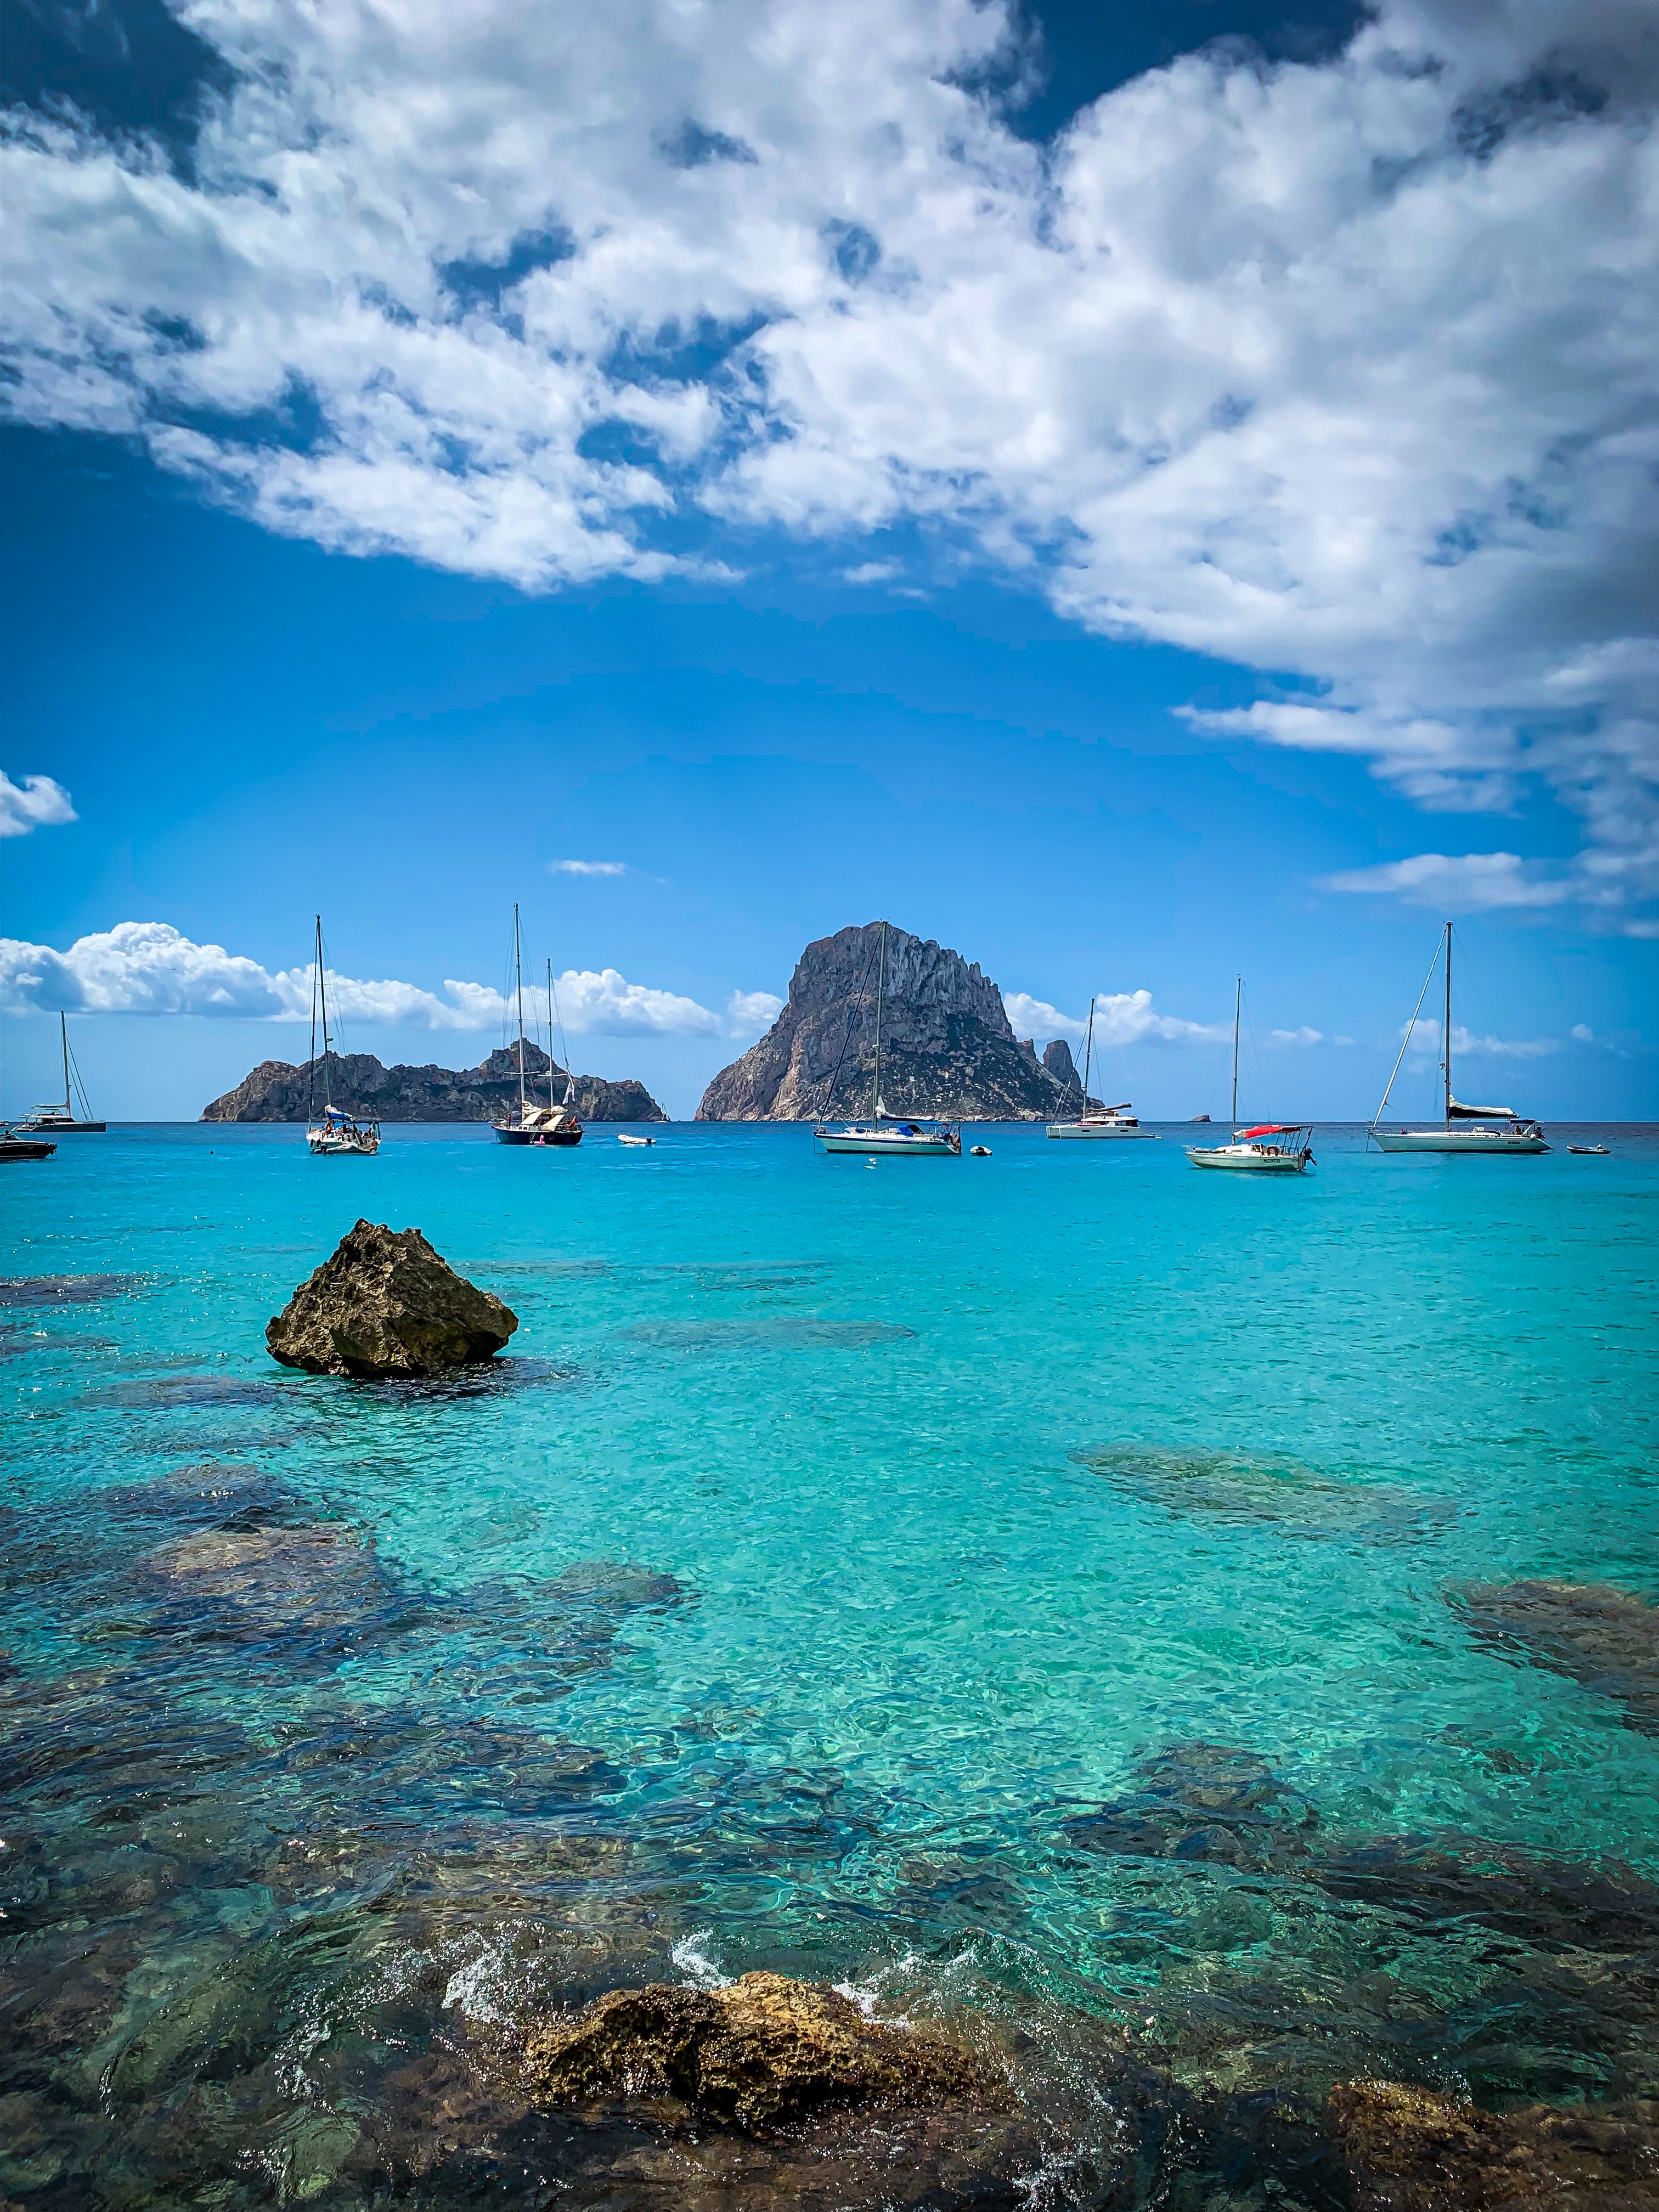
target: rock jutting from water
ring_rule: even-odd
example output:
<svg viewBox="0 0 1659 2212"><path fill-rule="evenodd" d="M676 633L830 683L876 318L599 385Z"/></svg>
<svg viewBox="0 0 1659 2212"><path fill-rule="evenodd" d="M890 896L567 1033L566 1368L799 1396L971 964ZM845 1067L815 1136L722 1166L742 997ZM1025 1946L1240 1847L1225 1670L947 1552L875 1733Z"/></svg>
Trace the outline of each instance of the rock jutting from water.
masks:
<svg viewBox="0 0 1659 2212"><path fill-rule="evenodd" d="M1336 2086L1329 2106L1334 2130L1347 2160L1355 2212L1637 2212L1659 2205L1659 2105L1643 2103L1626 2112L1531 2106L1491 2112L1427 2088L1372 2079Z"/></svg>
<svg viewBox="0 0 1659 2212"><path fill-rule="evenodd" d="M888 1113L977 1120L1035 1120L1078 1108L1078 1095L1016 1039L997 986L955 951L888 926L882 1022L882 1104ZM788 1121L866 1110L873 1073L877 965L881 924L848 927L805 948L792 977L786 1006L765 1036L710 1083L696 1113L701 1121Z"/></svg>
<svg viewBox="0 0 1659 2212"><path fill-rule="evenodd" d="M360 1218L328 1261L319 1267L266 1328L266 1345L282 1364L315 1372L362 1378L397 1379L425 1376L489 1358L504 1346L518 1325L517 1317L496 1296L482 1291L452 1269L416 1228L397 1232Z"/></svg>
<svg viewBox="0 0 1659 2212"><path fill-rule="evenodd" d="M1621 1705L1626 1725L1643 1734L1659 1735L1659 1607L1613 1586L1569 1583L1540 1579L1499 1586L1475 1586L1451 1600L1478 1644L1568 1676Z"/></svg>
<svg viewBox="0 0 1659 2212"><path fill-rule="evenodd" d="M355 1114L389 1122L495 1121L517 1106L520 1089L517 1043L494 1050L477 1067L457 1072L435 1066L383 1065L374 1055L330 1054L327 1070L333 1101ZM200 1119L210 1122L305 1122L312 1110L313 1085L310 1065L268 1060L257 1066L235 1088L204 1107ZM668 1116L637 1079L611 1080L584 1074L575 1078L577 1109L583 1121L663 1122ZM553 1092L562 1097L568 1077L539 1047L526 1042L525 1082L537 1097L546 1098L550 1077Z"/></svg>
<svg viewBox="0 0 1659 2212"><path fill-rule="evenodd" d="M770 2129L836 2105L903 2106L967 2099L992 2106L1006 2101L1006 2090L969 2052L942 2039L872 2020L840 1992L770 1972L751 1972L726 1988L708 1991L663 1984L611 1991L575 2017L533 2033L526 2045L526 2064L538 2102L578 2105L623 2098L669 2098L747 2130Z"/></svg>

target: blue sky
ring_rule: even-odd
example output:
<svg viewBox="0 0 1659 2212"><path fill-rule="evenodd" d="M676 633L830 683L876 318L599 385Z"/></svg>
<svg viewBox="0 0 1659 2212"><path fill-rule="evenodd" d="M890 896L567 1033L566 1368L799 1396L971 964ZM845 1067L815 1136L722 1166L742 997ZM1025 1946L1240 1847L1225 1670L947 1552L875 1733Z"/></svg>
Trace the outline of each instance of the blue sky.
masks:
<svg viewBox="0 0 1659 2212"><path fill-rule="evenodd" d="M1055 10L986 46L990 10L876 10L864 50L822 53L811 101L781 121L768 41L820 36L823 17L779 1L729 9L751 33L688 57L642 33L580 58L628 127L595 152L583 110L550 147L365 131L362 110L420 112L469 70L519 96L516 16L410 9L389 63L276 14L256 42L234 10L35 13L12 56L12 204L31 218L12 280L5 542L5 1111L46 1095L59 1002L101 1109L186 1117L261 1058L303 1056L292 1012L319 906L356 1049L465 1066L495 1044L514 897L532 959L559 969L580 1068L641 1077L678 1113L757 1033L805 940L879 913L976 958L1041 1038L1111 996L1109 1091L1157 1115L1224 1109L1232 975L1246 975L1261 1110L1360 1116L1374 1104L1445 908L1458 915L1480 995L1461 1005L1477 1080L1553 1117L1652 1115L1658 654L1652 597L1653 292L1630 148L1653 141L1641 15L1613 5L1468 33L1457 9L1270 10L1200 0L1158 12ZM305 173L314 115L272 118L240 87L302 49L331 126L327 176ZM1569 94L1543 88L1526 41L1586 41ZM871 136L869 68L896 112Z"/></svg>

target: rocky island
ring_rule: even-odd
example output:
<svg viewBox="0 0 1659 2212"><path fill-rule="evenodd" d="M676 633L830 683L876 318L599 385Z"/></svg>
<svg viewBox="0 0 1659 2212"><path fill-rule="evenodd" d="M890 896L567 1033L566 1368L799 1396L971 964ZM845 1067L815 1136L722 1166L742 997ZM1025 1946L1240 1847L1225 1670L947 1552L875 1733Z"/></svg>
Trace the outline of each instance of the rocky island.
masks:
<svg viewBox="0 0 1659 2212"><path fill-rule="evenodd" d="M882 1103L889 1113L965 1120L1038 1120L1080 1109L1080 1087L1066 1044L1051 1044L1041 1060L1032 1042L1017 1040L997 986L956 951L889 925L882 1039ZM699 1121L802 1120L867 1111L873 1067L876 961L880 923L847 927L806 947L796 966L785 1008L766 1036L711 1082L696 1112Z"/></svg>
<svg viewBox="0 0 1659 2212"><path fill-rule="evenodd" d="M458 1072L431 1065L386 1066L372 1054L329 1054L327 1071L333 1102L356 1115L388 1122L495 1121L517 1104L520 1091L517 1044L494 1050L477 1067ZM268 1060L257 1066L238 1086L204 1108L203 1121L305 1121L312 1093L310 1065ZM576 1104L582 1120L596 1121L665 1121L666 1115L641 1084L633 1079L616 1081L586 1075L576 1078ZM550 1066L555 1097L562 1097L567 1076L538 1046L526 1043L525 1077L544 1102ZM316 1063L316 1097L323 1096L323 1062Z"/></svg>

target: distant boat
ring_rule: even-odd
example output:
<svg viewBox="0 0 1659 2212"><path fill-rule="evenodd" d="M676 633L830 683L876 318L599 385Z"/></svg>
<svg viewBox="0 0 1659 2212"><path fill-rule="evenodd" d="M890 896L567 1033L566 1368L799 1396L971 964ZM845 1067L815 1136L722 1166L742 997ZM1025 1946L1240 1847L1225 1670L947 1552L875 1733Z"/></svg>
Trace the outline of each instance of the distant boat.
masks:
<svg viewBox="0 0 1659 2212"><path fill-rule="evenodd" d="M1048 1123L1046 1133L1050 1139L1157 1139L1156 1133L1142 1129L1128 1101L1111 1107L1094 1106L1088 1097L1092 1052L1092 1032L1096 1000L1091 995L1085 1033L1085 1063L1082 1083L1082 1110L1078 1120Z"/></svg>
<svg viewBox="0 0 1659 2212"><path fill-rule="evenodd" d="M1540 1126L1508 1106L1474 1106L1457 1102L1452 1091L1452 923L1448 920L1369 1133L1384 1152L1503 1155L1547 1153L1551 1149ZM1384 1129L1379 1127L1401 1063L1415 1034L1418 1017L1436 968L1443 960L1444 978L1441 1060L1444 1117L1440 1127Z"/></svg>
<svg viewBox="0 0 1659 2212"><path fill-rule="evenodd" d="M567 1148L580 1144L584 1130L576 1109L574 1079L567 1065L565 1097L562 1104L554 1103L554 1066L550 1049L548 1055L548 1104L544 1107L532 1103L527 1097L520 908L514 902L514 953L518 1021L519 1098L517 1107L493 1126L497 1141L513 1146ZM552 1040L555 1007L550 959L547 974L550 1048Z"/></svg>
<svg viewBox="0 0 1659 2212"><path fill-rule="evenodd" d="M1608 1156L1610 1148L1602 1142L1593 1145L1569 1145L1566 1148L1569 1153L1583 1156Z"/></svg>
<svg viewBox="0 0 1659 2212"><path fill-rule="evenodd" d="M624 1133L619 1133L617 1140L622 1145L634 1147L648 1146L654 1145L655 1140L654 1137Z"/></svg>
<svg viewBox="0 0 1659 2212"><path fill-rule="evenodd" d="M9 1162L37 1161L52 1157L57 1148L55 1143L21 1134L9 1126L0 1127L0 1163Z"/></svg>
<svg viewBox="0 0 1659 2212"><path fill-rule="evenodd" d="M88 1103L68 1042L65 1014L60 1012L60 1030L63 1053L64 1092L63 1101L34 1107L18 1129L22 1138L41 1133L54 1137L71 1133L105 1133L106 1122L90 1117ZM80 1091L82 1115L75 1115L71 1090L71 1071L75 1087Z"/></svg>
<svg viewBox="0 0 1659 2212"><path fill-rule="evenodd" d="M346 1109L334 1105L331 1097L331 1042L326 1003L326 988L320 917L316 917L313 981L311 1054L308 1069L307 1148L313 1157L374 1156L378 1151L380 1137L378 1120L359 1120ZM319 1116L315 1100L317 1061L316 1041L319 1009L323 1037L323 1073L324 1103Z"/></svg>
<svg viewBox="0 0 1659 2212"><path fill-rule="evenodd" d="M1189 1163L1197 1168L1269 1174L1303 1174L1312 1162L1310 1127L1304 1124L1261 1124L1241 1130L1237 1127L1239 1043L1242 1008L1242 977L1237 978L1230 1120L1235 1128L1231 1143L1218 1146L1186 1148Z"/></svg>
<svg viewBox="0 0 1659 2212"><path fill-rule="evenodd" d="M908 1119L888 1115L880 1095L882 1032L887 925L882 922L875 1013L874 1070L869 1115L864 1121L849 1122L832 1129L825 1121L814 1127L814 1139L826 1153L907 1157L960 1157L960 1129L945 1121L922 1116ZM840 1068L839 1059L825 1093L826 1115ZM847 1037L850 1037L853 1016L849 1016Z"/></svg>

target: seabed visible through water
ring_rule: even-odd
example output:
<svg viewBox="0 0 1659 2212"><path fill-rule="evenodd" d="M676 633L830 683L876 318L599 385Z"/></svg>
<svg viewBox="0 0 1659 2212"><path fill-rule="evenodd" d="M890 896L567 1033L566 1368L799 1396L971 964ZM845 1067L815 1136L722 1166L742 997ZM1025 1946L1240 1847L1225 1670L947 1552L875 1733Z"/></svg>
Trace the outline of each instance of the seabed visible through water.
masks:
<svg viewBox="0 0 1659 2212"><path fill-rule="evenodd" d="M1656 1596L1659 1140L1619 1130L1609 1159L1380 1159L1356 1130L1319 1133L1317 1172L1292 1185L1192 1175L1180 1143L1085 1148L999 1127L985 1162L827 1160L799 1128L673 1127L647 1152L595 1129L578 1152L510 1151L478 1129L390 1128L378 1159L311 1161L295 1129L118 1128L11 1175L5 1191L0 1990L0 2193L33 2212L271 2206L1341 2206L1350 2199L1320 2114L1333 2083L1376 2075L1515 2103L1615 2104L1659 2095L1659 1661L1644 1615L1553 1584ZM943 2024L1012 2080L1006 2110L855 2115L763 2139L647 2107L539 2111L514 2068L526 2032L617 1985L715 1985L757 1967L844 1988L879 2016ZM263 1325L357 1217L410 1225L520 1316L510 1358L441 1385L363 1386L286 1372L264 1354Z"/></svg>

